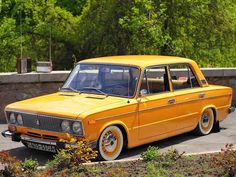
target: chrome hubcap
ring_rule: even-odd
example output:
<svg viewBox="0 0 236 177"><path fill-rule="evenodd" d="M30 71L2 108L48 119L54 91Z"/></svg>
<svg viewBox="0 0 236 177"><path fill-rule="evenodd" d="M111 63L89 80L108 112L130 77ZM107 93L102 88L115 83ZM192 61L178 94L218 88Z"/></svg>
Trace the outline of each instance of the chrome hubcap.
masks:
<svg viewBox="0 0 236 177"><path fill-rule="evenodd" d="M104 147L107 152L113 152L115 149L117 145L117 140L115 136L112 132L108 132L108 134L105 139L104 142Z"/></svg>
<svg viewBox="0 0 236 177"><path fill-rule="evenodd" d="M207 127L209 126L210 120L209 122L209 117L207 113L204 113L202 117L202 126L206 128Z"/></svg>

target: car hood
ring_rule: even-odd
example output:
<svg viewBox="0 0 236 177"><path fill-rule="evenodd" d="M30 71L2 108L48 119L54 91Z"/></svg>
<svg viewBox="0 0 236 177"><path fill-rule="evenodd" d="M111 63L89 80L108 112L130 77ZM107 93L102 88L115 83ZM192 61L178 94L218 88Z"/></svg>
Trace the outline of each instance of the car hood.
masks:
<svg viewBox="0 0 236 177"><path fill-rule="evenodd" d="M96 110L100 107L113 104L124 101L124 98L116 97L109 96L107 97L103 95L89 94L82 93L82 94L77 93L59 92L57 93L25 100L23 101L16 102L7 106L5 111L9 110L23 112L27 112L38 114L50 115L54 116L72 118L76 118L81 115L81 114L91 110L96 109Z"/></svg>

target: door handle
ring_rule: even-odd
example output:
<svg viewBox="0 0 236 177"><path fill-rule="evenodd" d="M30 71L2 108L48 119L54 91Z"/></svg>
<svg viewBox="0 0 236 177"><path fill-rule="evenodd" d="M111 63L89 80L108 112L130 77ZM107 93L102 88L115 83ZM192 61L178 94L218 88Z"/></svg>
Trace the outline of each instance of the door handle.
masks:
<svg viewBox="0 0 236 177"><path fill-rule="evenodd" d="M169 98L168 103L171 104L175 103L175 99L173 98L174 99L170 99Z"/></svg>
<svg viewBox="0 0 236 177"><path fill-rule="evenodd" d="M203 98L205 95L205 93L199 93L199 98Z"/></svg>

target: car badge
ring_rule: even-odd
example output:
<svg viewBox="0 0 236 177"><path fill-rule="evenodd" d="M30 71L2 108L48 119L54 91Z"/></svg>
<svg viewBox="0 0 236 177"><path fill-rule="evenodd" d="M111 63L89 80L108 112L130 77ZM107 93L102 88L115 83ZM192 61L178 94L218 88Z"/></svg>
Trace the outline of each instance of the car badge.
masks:
<svg viewBox="0 0 236 177"><path fill-rule="evenodd" d="M40 122L37 118L35 122L39 127L40 123Z"/></svg>

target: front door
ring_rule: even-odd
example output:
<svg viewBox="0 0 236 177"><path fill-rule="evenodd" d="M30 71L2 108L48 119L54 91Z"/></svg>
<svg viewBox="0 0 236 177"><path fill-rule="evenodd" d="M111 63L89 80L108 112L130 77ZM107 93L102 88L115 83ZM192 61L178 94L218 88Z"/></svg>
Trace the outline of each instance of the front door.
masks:
<svg viewBox="0 0 236 177"><path fill-rule="evenodd" d="M154 67L147 68L144 72L140 89L141 98L139 104L139 139L145 139L154 138L172 131L176 129L175 127L177 123L175 117L177 110L175 103L175 98L174 93L170 91L169 80L168 74L166 66L158 66Z"/></svg>

